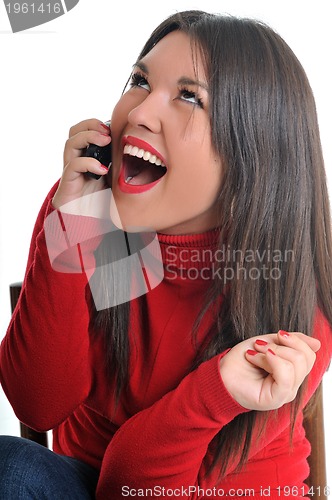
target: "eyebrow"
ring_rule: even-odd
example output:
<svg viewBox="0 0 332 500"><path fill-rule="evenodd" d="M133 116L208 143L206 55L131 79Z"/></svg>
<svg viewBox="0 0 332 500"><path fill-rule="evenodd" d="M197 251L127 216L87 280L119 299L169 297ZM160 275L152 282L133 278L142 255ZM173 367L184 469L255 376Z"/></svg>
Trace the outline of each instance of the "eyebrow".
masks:
<svg viewBox="0 0 332 500"><path fill-rule="evenodd" d="M191 78L183 76L179 79L177 83L180 85L185 85L198 86L202 88L207 91L208 91L208 87L206 83L199 80L195 80ZM148 68L145 63L141 62L143 61L137 61L133 66L133 68L138 68L143 72L148 75L149 73Z"/></svg>

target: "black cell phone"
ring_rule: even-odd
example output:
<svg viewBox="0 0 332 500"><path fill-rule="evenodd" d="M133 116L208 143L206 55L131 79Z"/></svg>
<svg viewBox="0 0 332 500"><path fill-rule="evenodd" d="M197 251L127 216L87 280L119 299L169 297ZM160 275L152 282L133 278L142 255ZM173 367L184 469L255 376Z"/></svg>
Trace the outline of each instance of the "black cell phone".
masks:
<svg viewBox="0 0 332 500"><path fill-rule="evenodd" d="M94 144L89 145L84 152L83 156L96 158L101 164L110 169L112 162L112 148L111 143L106 146L102 147ZM95 179L99 179L101 176L91 172L87 172L86 175Z"/></svg>
<svg viewBox="0 0 332 500"><path fill-rule="evenodd" d="M112 163L112 145L111 143L106 146L102 147L95 144L90 144L86 149L83 154L83 156L96 158L100 163L109 169ZM101 176L97 174L91 172L87 172L86 175L95 179L99 179ZM110 121L106 121L104 125L110 126Z"/></svg>

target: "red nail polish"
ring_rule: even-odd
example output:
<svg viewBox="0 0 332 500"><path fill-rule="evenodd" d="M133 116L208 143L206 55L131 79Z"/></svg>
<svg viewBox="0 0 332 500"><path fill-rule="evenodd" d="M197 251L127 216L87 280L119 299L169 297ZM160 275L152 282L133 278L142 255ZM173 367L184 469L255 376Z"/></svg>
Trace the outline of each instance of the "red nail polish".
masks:
<svg viewBox="0 0 332 500"><path fill-rule="evenodd" d="M269 352L274 355L276 355L276 354L273 350L269 349L268 348L268 352Z"/></svg>
<svg viewBox="0 0 332 500"><path fill-rule="evenodd" d="M283 330L279 330L279 331L278 333L282 336L286 338L287 338L291 335L289 333Z"/></svg>
<svg viewBox="0 0 332 500"><path fill-rule="evenodd" d="M269 343L265 341L260 339L257 339L255 342L256 344L261 346L265 346Z"/></svg>
<svg viewBox="0 0 332 500"><path fill-rule="evenodd" d="M110 128L106 125L103 123L99 124L105 129L109 132L108 133L110 132Z"/></svg>
<svg viewBox="0 0 332 500"><path fill-rule="evenodd" d="M248 352L246 353L253 356L257 354L258 354L258 352L254 350L250 349L249 349L245 352Z"/></svg>

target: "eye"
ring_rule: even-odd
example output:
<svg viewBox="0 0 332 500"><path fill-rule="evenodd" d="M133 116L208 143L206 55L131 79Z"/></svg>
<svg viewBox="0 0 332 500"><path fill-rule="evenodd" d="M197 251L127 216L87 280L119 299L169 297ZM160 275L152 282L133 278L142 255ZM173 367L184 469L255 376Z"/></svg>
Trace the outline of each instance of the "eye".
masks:
<svg viewBox="0 0 332 500"><path fill-rule="evenodd" d="M133 88L134 87L139 87L144 89L148 91L150 91L150 86L146 78L140 73L137 72L132 74L130 82L130 86Z"/></svg>
<svg viewBox="0 0 332 500"><path fill-rule="evenodd" d="M198 94L185 88L181 88L180 91L180 99L190 103L196 106L203 108L203 101L199 96Z"/></svg>

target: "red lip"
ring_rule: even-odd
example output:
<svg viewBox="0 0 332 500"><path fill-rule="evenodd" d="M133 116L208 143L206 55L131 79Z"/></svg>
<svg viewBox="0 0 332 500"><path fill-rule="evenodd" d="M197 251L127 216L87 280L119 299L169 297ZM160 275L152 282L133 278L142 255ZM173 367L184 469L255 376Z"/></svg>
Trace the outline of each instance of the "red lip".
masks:
<svg viewBox="0 0 332 500"><path fill-rule="evenodd" d="M121 191L125 193L132 194L137 194L142 193L149 190L161 181L163 177L155 181L148 184L138 185L132 185L125 182L124 171L123 165L121 166L120 173L118 179L118 185ZM163 164L165 162L161 154L154 148L148 143L136 137L130 136L124 136L122 140L122 145L123 147L127 144L138 147L139 149L143 149L155 155L162 160Z"/></svg>

